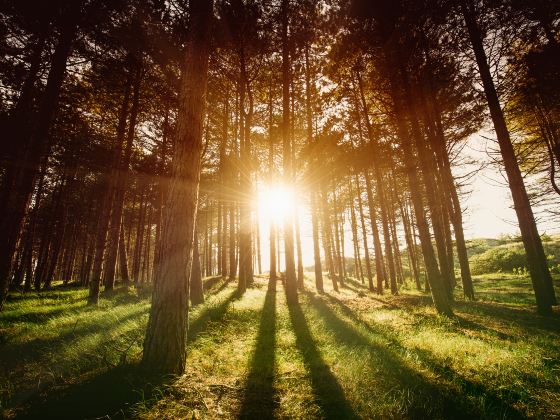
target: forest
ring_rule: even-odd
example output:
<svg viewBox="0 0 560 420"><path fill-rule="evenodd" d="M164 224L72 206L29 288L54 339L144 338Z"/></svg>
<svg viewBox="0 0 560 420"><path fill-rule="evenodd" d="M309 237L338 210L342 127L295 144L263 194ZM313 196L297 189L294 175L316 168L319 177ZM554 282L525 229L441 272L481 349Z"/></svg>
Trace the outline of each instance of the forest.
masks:
<svg viewBox="0 0 560 420"><path fill-rule="evenodd" d="M474 419L560 418L560 107L560 2L550 0L0 0L0 417L8 419L270 419ZM512 212L502 236L474 236L492 224L473 210L474 206ZM472 193L482 173L491 173L508 199L497 202Z"/></svg>

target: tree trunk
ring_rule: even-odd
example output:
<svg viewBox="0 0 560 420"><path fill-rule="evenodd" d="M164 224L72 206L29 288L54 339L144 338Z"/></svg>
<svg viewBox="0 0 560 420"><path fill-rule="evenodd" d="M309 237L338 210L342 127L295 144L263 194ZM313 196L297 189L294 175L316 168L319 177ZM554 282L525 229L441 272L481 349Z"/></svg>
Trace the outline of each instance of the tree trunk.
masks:
<svg viewBox="0 0 560 420"><path fill-rule="evenodd" d="M116 133L116 140L112 158L112 166L109 173L101 173L102 189L102 196L99 209L99 220L95 240L95 255L93 263L92 274L89 284L89 289L88 304L97 305L99 298L103 262L107 240L107 233L109 228L111 217L111 211L115 196L115 192L114 187L116 183L116 168L120 161L123 145L125 138L126 125L131 89L131 77L125 83L123 98L121 105Z"/></svg>
<svg viewBox="0 0 560 420"><path fill-rule="evenodd" d="M175 134L174 149L169 194L166 206L162 234L162 251L154 282L152 301L145 342L142 362L148 369L164 374L182 374L185 368L188 303L188 290L187 275L190 271L199 186L202 144L202 137L210 43L209 29L212 16L213 0L201 0L190 3L190 24L182 77L177 126Z"/></svg>
<svg viewBox="0 0 560 420"><path fill-rule="evenodd" d="M193 307L203 303L204 301L203 287L201 269L199 249L198 235L195 230L194 236L193 249L193 253L192 258L193 258L189 284L190 289L189 291L190 301Z"/></svg>
<svg viewBox="0 0 560 420"><path fill-rule="evenodd" d="M483 45L482 38L476 19L472 5L465 0L461 2L463 13L480 74L483 83L485 94L496 133L516 212L525 249L539 313L546 315L552 313L552 306L557 304L551 276L549 271L545 254L521 173L517 161L505 120L494 84Z"/></svg>
<svg viewBox="0 0 560 420"><path fill-rule="evenodd" d="M290 94L291 66L289 54L288 35L288 13L289 0L281 0L281 7L282 45L282 75L283 97L283 116L282 127L283 149L283 161L284 181L286 185L292 185L292 176L293 172L291 155L290 128ZM286 271L285 272L285 287L287 303L294 304L298 302L296 274L294 252L293 227L293 215L289 211L284 220L284 236L285 258Z"/></svg>
<svg viewBox="0 0 560 420"><path fill-rule="evenodd" d="M113 175L115 179L113 207L111 214L110 225L107 235L107 241L109 245L108 251L104 262L105 278L105 290L110 291L114 288L117 255L124 203L125 194L128 181L128 176L130 162L135 134L136 124L139 108L140 89L142 77L142 69L138 63L135 70L134 84L128 129L124 154L118 158Z"/></svg>
<svg viewBox="0 0 560 420"><path fill-rule="evenodd" d="M314 259L315 283L317 291L323 294L324 290L320 250L318 209L316 203L316 193L313 189L315 185L314 183L310 192L310 201L312 224L313 245ZM306 123L307 145L314 145L313 132L313 102L311 84L311 65L309 55L309 46L307 43L304 50L305 56L305 94L306 116ZM313 167L317 164L313 161Z"/></svg>
<svg viewBox="0 0 560 420"><path fill-rule="evenodd" d="M119 245L118 249L119 259L119 265L121 277L124 286L128 287L130 281L128 267L128 261L124 235L124 223L121 224L119 239Z"/></svg>
<svg viewBox="0 0 560 420"><path fill-rule="evenodd" d="M356 183L356 194L358 198L359 211L362 230L362 235L364 247L364 255L368 280L369 291L375 291L371 267L371 263L369 253L369 249L367 239L367 232L363 207L363 201L361 196L361 192L358 175L355 175ZM378 285L379 287L379 278L382 278L381 274L377 271ZM380 293L379 288L378 289L378 293ZM382 284L381 286L381 292L382 290Z"/></svg>
<svg viewBox="0 0 560 420"><path fill-rule="evenodd" d="M312 221L313 248L314 256L314 262L315 282L316 288L319 293L324 293L323 278L320 250L319 228L318 211L316 201L316 192L311 190L310 195L310 201Z"/></svg>
<svg viewBox="0 0 560 420"><path fill-rule="evenodd" d="M411 142L404 118L407 114L404 111L403 103L398 91L397 85L395 80L391 77L390 81L391 93L397 117L396 120L398 136L400 138L406 172L420 236L423 256L431 288L432 295L435 307L439 313L449 316L453 314L444 283L439 270L435 254L432 246L431 237L422 201L421 191L417 176L417 170Z"/></svg>

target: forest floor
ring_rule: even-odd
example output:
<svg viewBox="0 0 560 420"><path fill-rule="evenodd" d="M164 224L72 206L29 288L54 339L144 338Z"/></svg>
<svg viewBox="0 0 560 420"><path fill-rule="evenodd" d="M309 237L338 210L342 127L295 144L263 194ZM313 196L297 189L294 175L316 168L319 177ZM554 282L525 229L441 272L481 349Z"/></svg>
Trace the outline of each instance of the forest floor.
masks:
<svg viewBox="0 0 560 420"><path fill-rule="evenodd" d="M454 320L437 316L427 295L404 288L399 296L376 296L355 280L349 280L338 294L329 287L322 296L314 292L311 279L306 284L307 291L300 294L300 305L288 308L281 281L271 288L263 277L239 299L234 282L219 278L206 279L207 302L191 311L186 374L160 381L146 376L138 367L149 306L149 293L122 290L102 299L98 307L86 307L86 289L58 285L46 293L11 294L0 319L0 418L73 418L307 418L560 418L560 310L547 319L535 314L530 281L526 277L500 274L476 277L477 302L465 302L457 292Z"/></svg>

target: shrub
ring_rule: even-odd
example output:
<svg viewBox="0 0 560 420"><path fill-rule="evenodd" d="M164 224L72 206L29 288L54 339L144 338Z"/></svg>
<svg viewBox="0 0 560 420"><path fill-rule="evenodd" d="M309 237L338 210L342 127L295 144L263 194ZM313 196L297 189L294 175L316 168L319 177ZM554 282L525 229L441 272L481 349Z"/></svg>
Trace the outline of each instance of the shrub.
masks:
<svg viewBox="0 0 560 420"><path fill-rule="evenodd" d="M527 260L524 248L522 243L516 242L491 248L470 258L471 269L472 273L476 275L497 272L508 272L520 275L527 275ZM544 245L545 252L547 257L548 264L552 272L560 272L560 243L555 241L547 241Z"/></svg>

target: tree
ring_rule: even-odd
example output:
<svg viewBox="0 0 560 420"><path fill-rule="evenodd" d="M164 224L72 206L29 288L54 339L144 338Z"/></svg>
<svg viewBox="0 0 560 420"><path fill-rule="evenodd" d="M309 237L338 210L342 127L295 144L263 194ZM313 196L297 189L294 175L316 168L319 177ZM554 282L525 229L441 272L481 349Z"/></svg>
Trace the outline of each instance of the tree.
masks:
<svg viewBox="0 0 560 420"><path fill-rule="evenodd" d="M502 156L505 169L526 253L537 304L538 311L543 314L550 314L553 306L557 304L551 277L546 258L529 199L526 190L522 175L518 165L509 132L492 77L483 44L483 39L476 18L476 12L471 1L462 0L460 6L466 25L484 88L485 94Z"/></svg>
<svg viewBox="0 0 560 420"><path fill-rule="evenodd" d="M187 277L191 263L199 184L205 98L210 48L210 29L213 13L213 0L191 1L189 13L190 17L188 39L183 64L178 119L174 139L174 146L171 176L162 232L162 246L154 283L152 302L144 346L143 365L155 372L181 374L185 368L188 303L188 288Z"/></svg>

